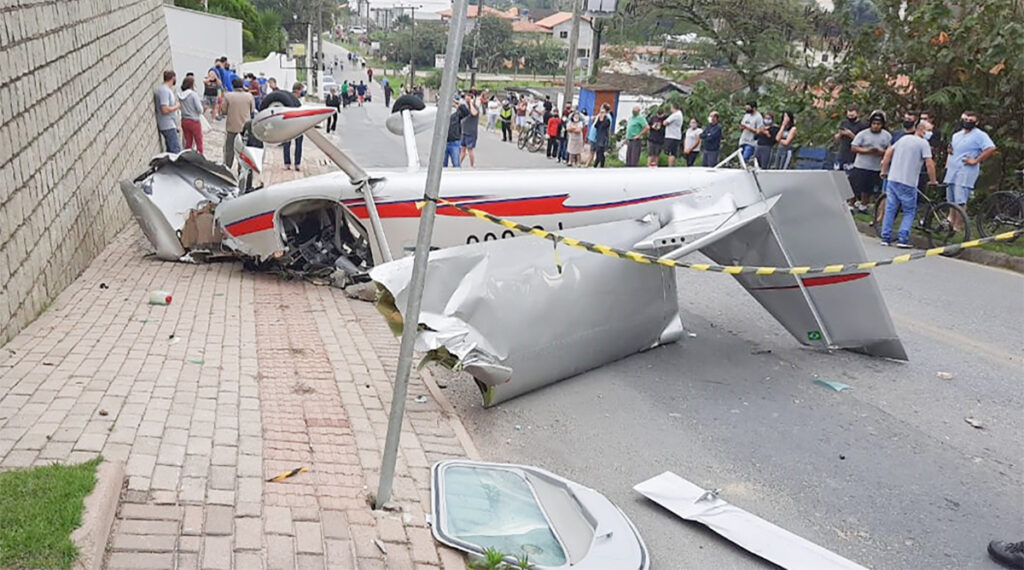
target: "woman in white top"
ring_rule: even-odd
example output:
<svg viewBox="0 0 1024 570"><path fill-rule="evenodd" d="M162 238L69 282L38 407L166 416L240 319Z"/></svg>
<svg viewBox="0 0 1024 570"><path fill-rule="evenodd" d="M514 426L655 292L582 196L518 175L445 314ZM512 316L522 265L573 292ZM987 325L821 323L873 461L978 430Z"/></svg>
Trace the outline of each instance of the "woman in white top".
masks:
<svg viewBox="0 0 1024 570"><path fill-rule="evenodd" d="M497 121L501 106L495 95L492 95L486 105L486 110L487 124L486 129L490 131L496 130L497 125Z"/></svg>
<svg viewBox="0 0 1024 570"><path fill-rule="evenodd" d="M794 141L797 130L795 126L795 119L792 111L785 111L783 114L783 121L777 134L776 139L779 145L774 166L775 169L788 169L792 161L795 147Z"/></svg>
<svg viewBox="0 0 1024 570"><path fill-rule="evenodd" d="M701 145L701 140L700 136L703 131L696 118L690 118L689 128L685 132L683 153L686 158L686 162L687 166L692 166L700 153Z"/></svg>

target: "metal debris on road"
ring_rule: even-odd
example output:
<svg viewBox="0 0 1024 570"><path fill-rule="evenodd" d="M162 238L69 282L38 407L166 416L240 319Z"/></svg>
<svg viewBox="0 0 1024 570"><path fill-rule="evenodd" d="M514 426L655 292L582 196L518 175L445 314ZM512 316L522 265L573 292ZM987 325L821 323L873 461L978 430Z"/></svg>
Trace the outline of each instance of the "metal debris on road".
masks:
<svg viewBox="0 0 1024 570"><path fill-rule="evenodd" d="M787 570L866 570L864 567L719 498L719 490L709 491L671 472L666 472L634 486L636 491L683 519L700 523L737 545L754 554Z"/></svg>
<svg viewBox="0 0 1024 570"><path fill-rule="evenodd" d="M837 392L841 392L845 390L852 389L851 386L841 382L818 378L814 380L814 383L827 387Z"/></svg>
<svg viewBox="0 0 1024 570"><path fill-rule="evenodd" d="M387 555L387 550L384 543L379 539L375 538L373 541L374 543L377 547L383 554Z"/></svg>
<svg viewBox="0 0 1024 570"><path fill-rule="evenodd" d="M414 401L417 403L427 403L428 399L425 395L420 395L415 397Z"/></svg>
<svg viewBox="0 0 1024 570"><path fill-rule="evenodd" d="M980 430L985 429L983 424L974 418L972 417L968 417L964 418L965 422L974 428Z"/></svg>
<svg viewBox="0 0 1024 570"><path fill-rule="evenodd" d="M938 379L947 380L951 380L954 378L954 374L949 372L938 371L937 374Z"/></svg>

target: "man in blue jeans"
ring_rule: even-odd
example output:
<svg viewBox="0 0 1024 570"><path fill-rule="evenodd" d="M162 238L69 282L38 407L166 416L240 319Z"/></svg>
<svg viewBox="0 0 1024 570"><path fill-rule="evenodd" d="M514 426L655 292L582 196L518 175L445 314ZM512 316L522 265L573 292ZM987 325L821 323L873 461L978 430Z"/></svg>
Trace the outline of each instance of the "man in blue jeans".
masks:
<svg viewBox="0 0 1024 570"><path fill-rule="evenodd" d="M897 210L902 207L903 215L899 229L897 247L910 248L909 238L917 205L917 186L919 174L923 163L927 170L930 185L937 185L935 164L931 154L931 148L924 135L933 128L929 121L917 121L914 134L901 137L898 142L887 149L881 163L881 177L887 180L885 188L886 196L884 216L882 226L882 245L891 245L893 228Z"/></svg>
<svg viewBox="0 0 1024 570"><path fill-rule="evenodd" d="M453 101L453 108L449 120L449 125L446 143L444 166L447 167L450 159L452 167L460 168L460 158L462 134L462 122L464 118L470 115L469 109L465 106L460 104L459 98L457 96Z"/></svg>

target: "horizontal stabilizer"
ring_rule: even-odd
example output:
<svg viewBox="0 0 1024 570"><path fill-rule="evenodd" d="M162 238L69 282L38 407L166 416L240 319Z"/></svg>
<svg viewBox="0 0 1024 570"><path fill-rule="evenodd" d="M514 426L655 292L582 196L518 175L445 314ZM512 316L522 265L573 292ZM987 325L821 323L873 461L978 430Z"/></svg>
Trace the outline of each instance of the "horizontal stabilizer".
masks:
<svg viewBox="0 0 1024 570"><path fill-rule="evenodd" d="M864 249L844 200L851 194L845 174L828 171L761 171L753 174L763 194L778 201L768 214L699 250L719 264L764 267L823 266L867 261ZM896 333L882 295L869 269L827 274L794 275L784 272L766 274L746 273L733 277L802 344L823 348L843 348L878 356L907 360L907 355Z"/></svg>

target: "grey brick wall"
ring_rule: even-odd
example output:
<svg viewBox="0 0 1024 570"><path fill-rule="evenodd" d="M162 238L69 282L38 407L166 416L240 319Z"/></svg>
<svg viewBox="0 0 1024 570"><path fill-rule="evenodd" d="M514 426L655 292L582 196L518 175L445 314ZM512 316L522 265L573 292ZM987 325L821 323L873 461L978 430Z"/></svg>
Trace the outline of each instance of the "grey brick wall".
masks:
<svg viewBox="0 0 1024 570"><path fill-rule="evenodd" d="M170 56L161 0L0 0L0 345L35 318L59 292L78 276L131 217L117 184L120 179L138 173L160 148L154 117L153 92L162 70L170 68Z"/></svg>

